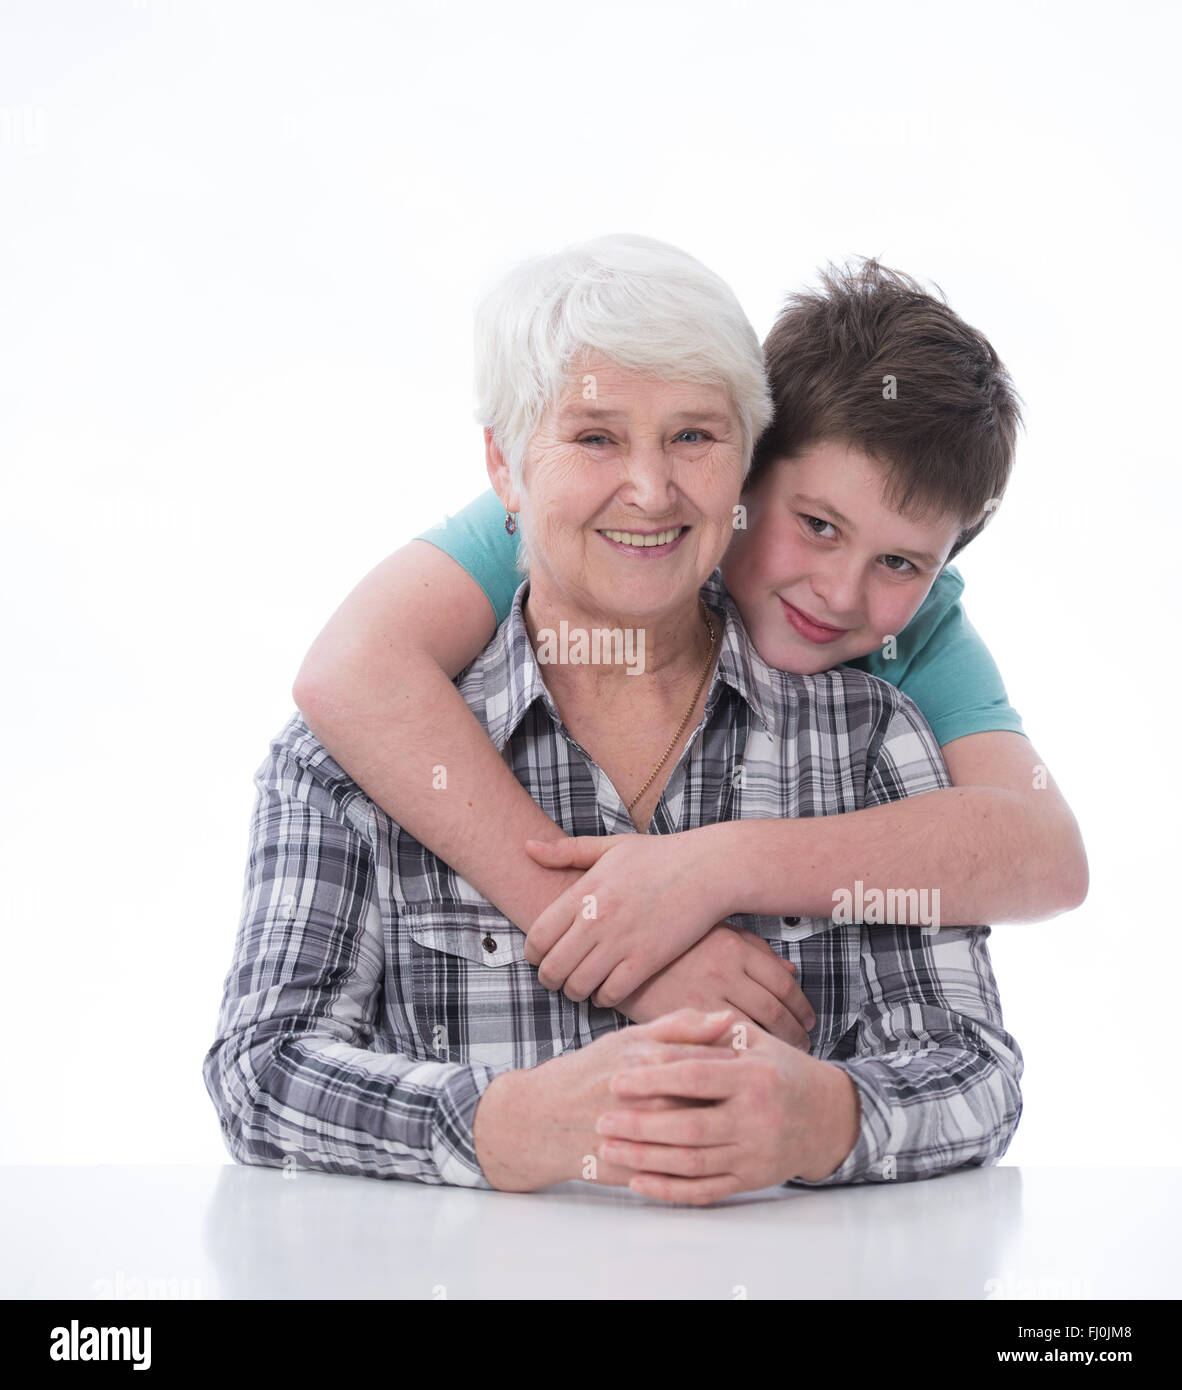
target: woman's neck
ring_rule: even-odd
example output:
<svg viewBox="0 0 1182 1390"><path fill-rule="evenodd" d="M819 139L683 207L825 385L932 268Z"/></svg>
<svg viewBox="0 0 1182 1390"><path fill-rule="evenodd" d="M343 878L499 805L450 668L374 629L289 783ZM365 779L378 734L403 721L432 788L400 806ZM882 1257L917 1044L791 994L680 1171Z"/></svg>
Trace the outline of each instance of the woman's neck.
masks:
<svg viewBox="0 0 1182 1390"><path fill-rule="evenodd" d="M603 612L592 613L573 610L569 604L555 601L532 583L522 611L527 630L544 679L556 700L562 690L590 692L597 698L612 698L613 691L631 700L642 693L672 692L688 681L696 683L712 645L703 605L696 593L671 611L643 621ZM717 618L710 619L715 629L715 649L719 635Z"/></svg>
<svg viewBox="0 0 1182 1390"><path fill-rule="evenodd" d="M556 704L565 728L610 779L638 831L646 831L669 777L704 710L714 666L721 645L722 627L718 616L707 613L697 595L657 621L634 626L600 617L597 622L557 617L540 594L535 605L532 591L525 605L525 619L543 679ZM592 662L591 628L632 632L634 653L645 650L645 668L632 677L622 662ZM599 652L602 656L606 642L600 636Z"/></svg>

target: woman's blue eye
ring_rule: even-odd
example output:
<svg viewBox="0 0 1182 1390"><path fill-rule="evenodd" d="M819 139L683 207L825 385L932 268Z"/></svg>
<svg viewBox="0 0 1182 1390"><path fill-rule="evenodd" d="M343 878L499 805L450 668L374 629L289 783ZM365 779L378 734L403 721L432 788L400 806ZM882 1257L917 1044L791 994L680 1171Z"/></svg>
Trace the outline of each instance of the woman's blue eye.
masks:
<svg viewBox="0 0 1182 1390"><path fill-rule="evenodd" d="M681 441L685 441L685 436L690 435L698 437L687 442L694 443L712 439L712 437L706 430L688 429L680 432L676 438ZM577 442L585 444L608 440L608 436L601 434L593 434L580 437Z"/></svg>

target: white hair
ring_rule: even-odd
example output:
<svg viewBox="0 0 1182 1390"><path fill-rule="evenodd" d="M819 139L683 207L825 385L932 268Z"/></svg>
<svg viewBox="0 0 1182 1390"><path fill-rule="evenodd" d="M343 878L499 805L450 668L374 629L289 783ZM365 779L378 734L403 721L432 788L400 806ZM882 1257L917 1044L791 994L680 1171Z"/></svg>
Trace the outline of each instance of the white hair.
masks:
<svg viewBox="0 0 1182 1390"><path fill-rule="evenodd" d="M663 378L720 386L730 392L742 431L743 478L749 470L754 445L770 421L773 409L759 340L732 291L722 279L690 255L666 243L638 235L617 234L577 244L553 255L534 258L515 266L484 295L476 310L475 343L477 417L505 456L515 486L521 487L525 451L545 411L559 399L572 365L587 350L596 351L618 366Z"/></svg>

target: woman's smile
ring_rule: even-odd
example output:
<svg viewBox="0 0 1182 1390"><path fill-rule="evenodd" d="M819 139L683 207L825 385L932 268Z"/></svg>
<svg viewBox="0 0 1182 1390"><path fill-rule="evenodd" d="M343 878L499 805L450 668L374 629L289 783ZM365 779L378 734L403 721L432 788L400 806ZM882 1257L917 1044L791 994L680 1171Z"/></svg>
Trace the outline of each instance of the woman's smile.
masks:
<svg viewBox="0 0 1182 1390"><path fill-rule="evenodd" d="M642 531L615 529L604 529L597 531L614 550L634 556L653 558L670 554L677 549L684 537L692 529L688 526L677 526L655 531Z"/></svg>

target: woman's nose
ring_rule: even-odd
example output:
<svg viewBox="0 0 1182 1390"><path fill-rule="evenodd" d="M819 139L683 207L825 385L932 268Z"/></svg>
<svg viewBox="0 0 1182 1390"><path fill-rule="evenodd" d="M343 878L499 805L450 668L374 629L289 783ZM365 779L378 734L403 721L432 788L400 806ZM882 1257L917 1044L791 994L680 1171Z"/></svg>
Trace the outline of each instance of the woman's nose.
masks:
<svg viewBox="0 0 1182 1390"><path fill-rule="evenodd" d="M645 510L660 511L667 507L672 494L674 461L660 444L635 444L624 457L624 483L629 501Z"/></svg>

